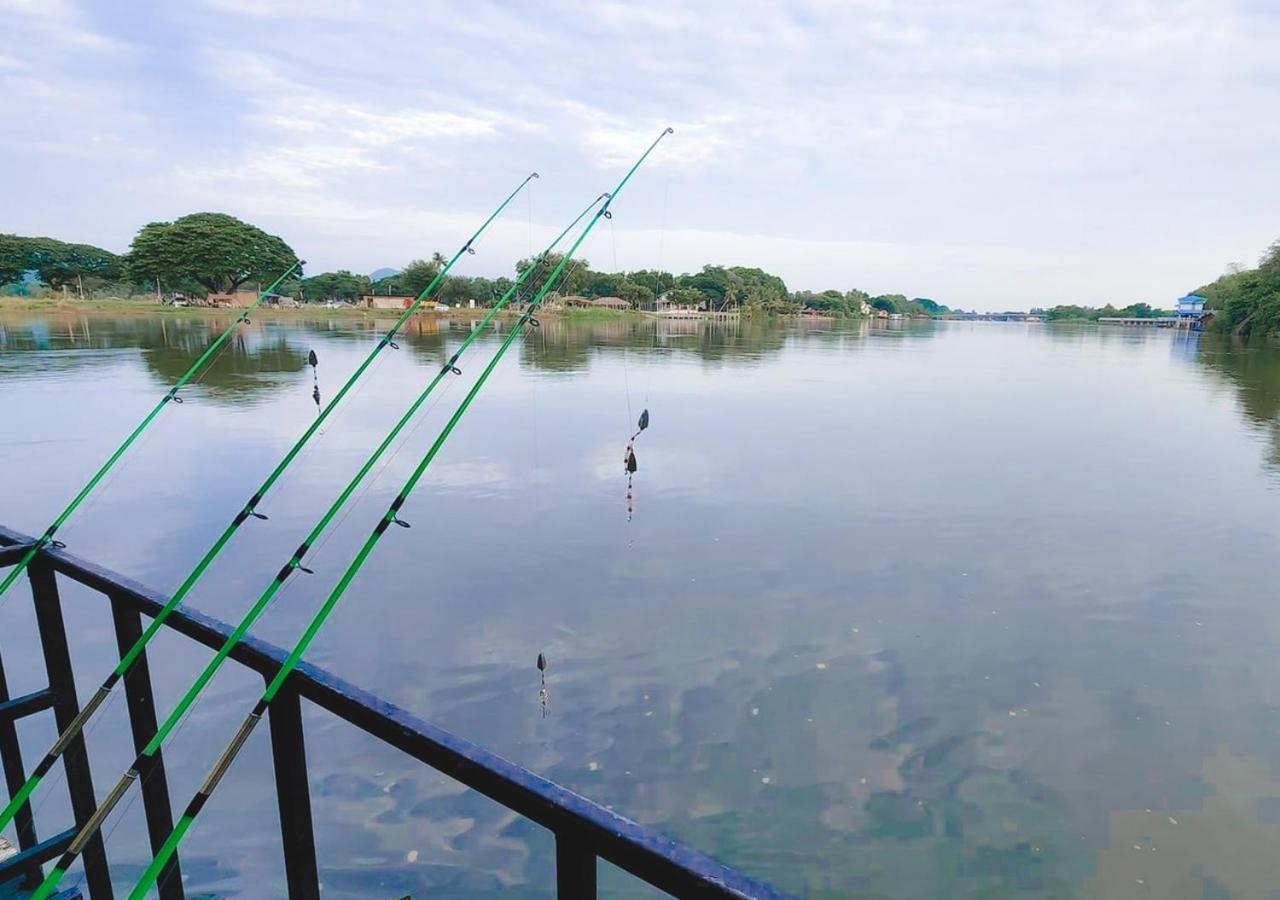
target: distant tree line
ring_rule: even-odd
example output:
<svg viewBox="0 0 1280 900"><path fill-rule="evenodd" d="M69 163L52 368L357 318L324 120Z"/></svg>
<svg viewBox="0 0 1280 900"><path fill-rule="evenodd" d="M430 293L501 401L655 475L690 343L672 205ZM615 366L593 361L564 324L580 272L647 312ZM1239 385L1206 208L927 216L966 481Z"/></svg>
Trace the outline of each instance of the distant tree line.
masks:
<svg viewBox="0 0 1280 900"><path fill-rule="evenodd" d="M1206 309L1216 312L1211 326L1239 335L1280 333L1280 239L1272 243L1261 259L1257 268L1249 269L1235 265L1213 282L1196 289L1194 293L1206 298Z"/></svg>
<svg viewBox="0 0 1280 900"><path fill-rule="evenodd" d="M57 290L69 285L121 297L162 291L198 295L231 292L247 284L268 284L297 261L296 253L280 238L227 214L202 212L167 222L150 222L137 233L127 253L119 255L88 245L63 243L54 239L0 235L0 286L31 277ZM592 270L587 259L570 259L556 286L556 296L617 297L636 309L652 309L660 297L712 311L739 310L748 313L783 314L808 310L836 316L860 316L882 310L891 314L934 317L949 310L932 300L895 294L872 296L860 289L791 292L781 277L754 267L707 265L695 273L678 274L657 270L610 272ZM353 301L370 294L417 296L438 276L447 259L437 252L428 259L415 259L395 274L377 280L345 270L306 275L300 270L278 290L303 302ZM450 276L441 281L433 297L450 305L491 306L513 286L514 278ZM524 282L520 299L534 295L564 258L553 253L538 261L535 273ZM522 272L535 261L523 258L516 263L513 274Z"/></svg>
<svg viewBox="0 0 1280 900"><path fill-rule="evenodd" d="M1173 315L1172 310L1163 310L1142 302L1138 302L1118 309L1109 303L1101 307L1093 307L1077 305L1060 305L1049 308L1032 308L1030 312L1034 315L1042 315L1049 321L1090 321L1095 322L1101 318L1159 318Z"/></svg>
<svg viewBox="0 0 1280 900"><path fill-rule="evenodd" d="M121 258L105 250L90 245L69 243L46 237L21 237L16 235L0 234L0 284L19 283L29 271L41 282L57 289L75 284L86 278L96 284L119 279L122 273Z"/></svg>
<svg viewBox="0 0 1280 900"><path fill-rule="evenodd" d="M40 282L58 290L72 285L85 290L112 288L117 295L156 291L162 283L166 291L194 294L230 292L247 283L272 281L298 260L292 249L280 238L229 215L217 213L195 213L170 222L150 222L137 233L127 254L119 255L88 245L68 243L49 238L0 234L0 285L18 283L31 273Z"/></svg>

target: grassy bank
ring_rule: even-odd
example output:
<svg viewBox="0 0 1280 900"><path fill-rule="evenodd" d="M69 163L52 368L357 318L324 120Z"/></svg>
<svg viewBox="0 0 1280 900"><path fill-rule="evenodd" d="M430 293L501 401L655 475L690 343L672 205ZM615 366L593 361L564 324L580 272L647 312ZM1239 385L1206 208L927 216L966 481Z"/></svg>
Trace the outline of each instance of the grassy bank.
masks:
<svg viewBox="0 0 1280 900"><path fill-rule="evenodd" d="M149 301L125 299L101 300L70 300L11 297L0 299L0 314L18 312L44 312L58 314L106 314L122 316L167 316L179 318L210 316L224 316L237 311L229 308L197 307L173 307ZM254 318L272 320L296 320L346 318L394 320L402 311L394 309L366 309L348 308L330 309L317 304L294 308L261 307L253 312ZM572 309L554 310L544 309L538 314L544 317L558 317L574 321L592 321L640 317L639 312L603 309ZM445 311L419 310L418 316L453 319L480 319L490 311L486 308L464 308ZM515 316L516 312L503 310L501 316Z"/></svg>

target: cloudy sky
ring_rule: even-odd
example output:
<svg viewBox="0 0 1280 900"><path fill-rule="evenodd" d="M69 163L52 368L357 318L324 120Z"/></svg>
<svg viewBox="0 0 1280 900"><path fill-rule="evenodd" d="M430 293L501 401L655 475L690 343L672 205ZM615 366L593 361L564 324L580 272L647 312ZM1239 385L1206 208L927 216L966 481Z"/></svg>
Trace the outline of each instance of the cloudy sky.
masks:
<svg viewBox="0 0 1280 900"><path fill-rule="evenodd" d="M187 0L181 3L0 0L0 231L49 235L123 251L142 224L204 209L230 212L282 235L316 272L339 268L363 272L456 247L478 220L531 169L543 176L466 263L469 274L500 274L612 181L664 125L676 128L584 250L595 267L695 269L707 262L761 266L782 274L791 288L851 288L929 297L968 309L1023 308L1040 303L1166 302L1238 261L1253 263L1280 230L1280 6L1268 0L1182 2L977 0L820 0L774 4L588 0L553 4L386 2L347 0Z"/></svg>

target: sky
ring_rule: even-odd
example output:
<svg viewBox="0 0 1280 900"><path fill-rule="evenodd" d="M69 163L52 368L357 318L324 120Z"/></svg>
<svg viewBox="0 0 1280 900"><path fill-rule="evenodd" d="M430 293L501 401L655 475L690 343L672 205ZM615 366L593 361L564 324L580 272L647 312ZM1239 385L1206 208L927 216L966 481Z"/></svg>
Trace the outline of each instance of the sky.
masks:
<svg viewBox="0 0 1280 900"><path fill-rule="evenodd" d="M782 3L676 2L450 3L338 0L0 1L0 232L46 235L123 251L142 225L204 210L228 212L284 237L314 273L339 269L366 273L456 247L530 170L541 175L455 272L509 275L516 259L542 247L591 197L609 188L664 126L676 129L613 206L615 217L591 236L581 252L596 269L697 271L704 264L758 266L781 275L791 289L857 289L929 297L954 307L996 310L1065 303L1163 303L1218 276L1233 261L1251 265L1280 233L1280 10L1272 0L1187 2L983 0L821 0Z"/></svg>

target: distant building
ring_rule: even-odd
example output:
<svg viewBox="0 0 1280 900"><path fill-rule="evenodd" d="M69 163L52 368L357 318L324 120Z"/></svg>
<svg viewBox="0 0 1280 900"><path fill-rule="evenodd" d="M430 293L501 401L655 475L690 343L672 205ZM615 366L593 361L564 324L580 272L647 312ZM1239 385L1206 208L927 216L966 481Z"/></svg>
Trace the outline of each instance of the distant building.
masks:
<svg viewBox="0 0 1280 900"><path fill-rule="evenodd" d="M1204 315L1206 299L1200 295L1189 294L1179 298L1176 302L1175 317L1180 319L1187 318L1199 319Z"/></svg>
<svg viewBox="0 0 1280 900"><path fill-rule="evenodd" d="M381 309L404 309L410 307L416 298L408 295L379 294L377 295L362 295L357 305L364 308Z"/></svg>
<svg viewBox="0 0 1280 900"><path fill-rule="evenodd" d="M258 300L259 290L241 288L232 292L224 293L210 292L207 296L207 304L221 307L245 308L254 304Z"/></svg>
<svg viewBox="0 0 1280 900"><path fill-rule="evenodd" d="M593 305L591 299L577 295L569 295L562 298L563 305L568 308L587 308Z"/></svg>
<svg viewBox="0 0 1280 900"><path fill-rule="evenodd" d="M661 314L704 309L705 305L702 301L692 301L673 299L669 291L660 295L655 302L656 311Z"/></svg>
<svg viewBox="0 0 1280 900"><path fill-rule="evenodd" d="M629 310L632 308L631 304L619 297L613 296L595 298L591 303L592 307L619 310Z"/></svg>

